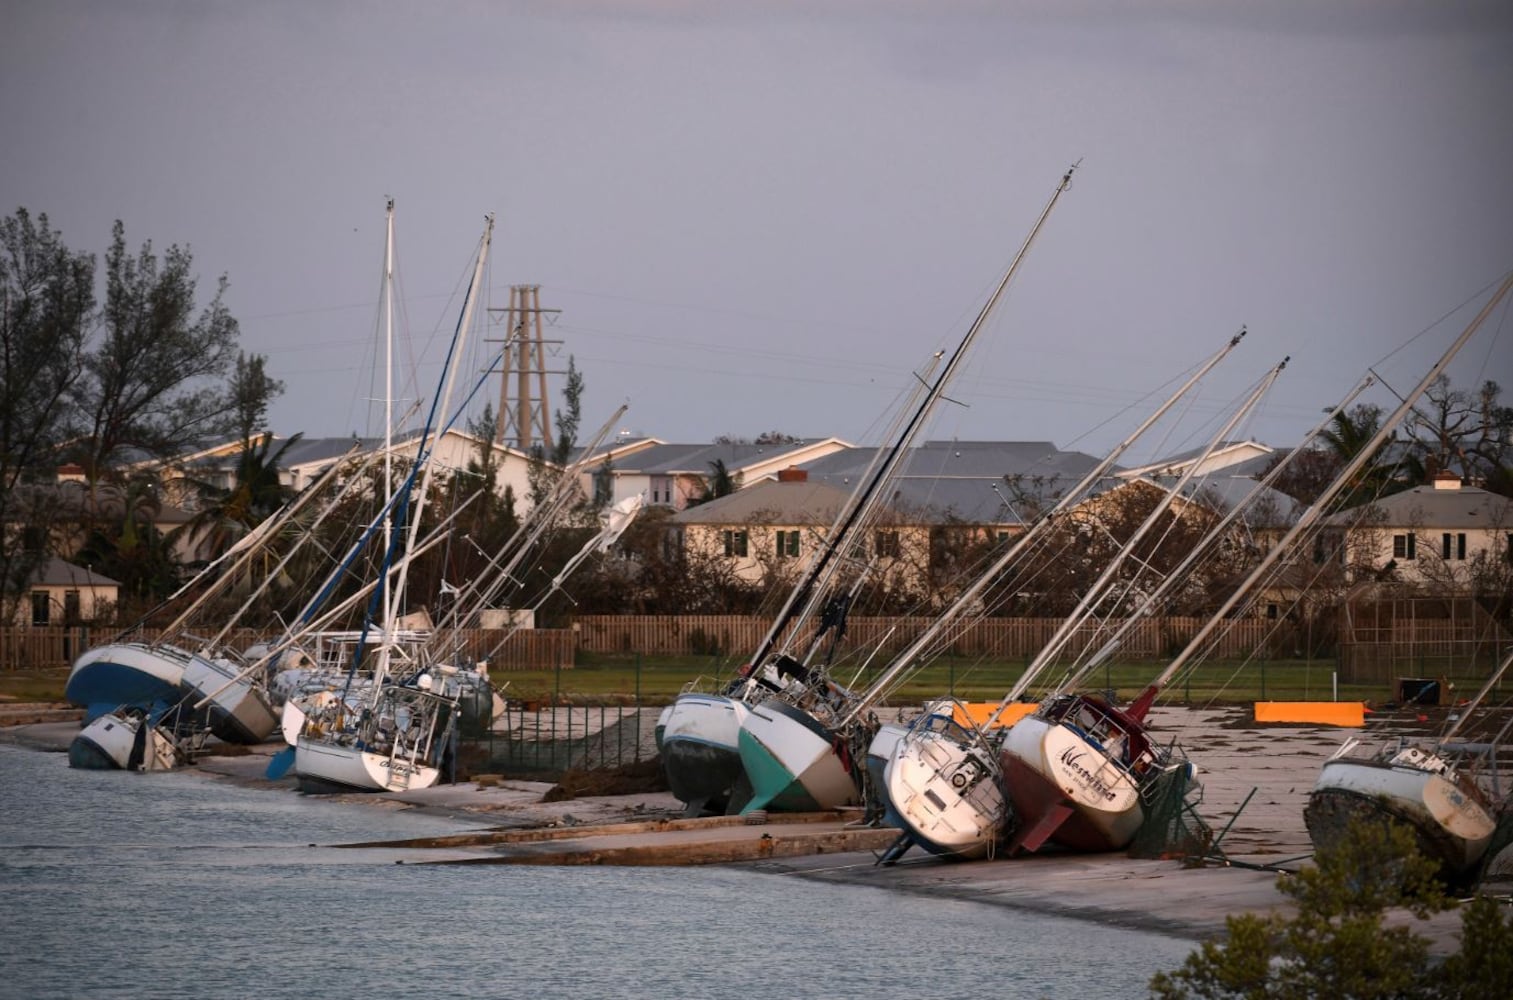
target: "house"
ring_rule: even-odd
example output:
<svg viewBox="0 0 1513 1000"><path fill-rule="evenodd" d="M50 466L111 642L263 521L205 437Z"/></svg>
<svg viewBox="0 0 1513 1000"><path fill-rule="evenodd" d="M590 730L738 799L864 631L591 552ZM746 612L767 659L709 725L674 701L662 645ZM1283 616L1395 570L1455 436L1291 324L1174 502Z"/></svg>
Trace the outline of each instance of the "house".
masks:
<svg viewBox="0 0 1513 1000"><path fill-rule="evenodd" d="M1124 479L1151 478L1174 478L1185 474L1192 468L1194 478L1212 478L1219 474L1233 478L1259 479L1266 467L1278 458L1279 452L1267 445L1251 440L1238 441L1224 441L1210 449L1207 444L1171 455L1145 465L1121 469L1117 474Z"/></svg>
<svg viewBox="0 0 1513 1000"><path fill-rule="evenodd" d="M929 440L911 450L894 482L891 503L902 509L916 511L923 522L978 526L981 530L999 534L1016 532L1083 478L1099 461L1081 452L1065 452L1046 441L987 441ZM811 480L828 483L849 492L864 478L883 449L872 447L851 447L802 466Z"/></svg>
<svg viewBox="0 0 1513 1000"><path fill-rule="evenodd" d="M727 559L737 578L756 583L772 568L785 561L804 559L825 538L849 495L829 485L810 482L802 471L793 471L736 492L680 511L668 520L676 542L688 555Z"/></svg>
<svg viewBox="0 0 1513 1000"><path fill-rule="evenodd" d="M495 489L502 497L507 487L513 489L519 514L529 509L529 455L515 448L489 442L467 431L451 428L439 436L432 444L432 461L437 473L466 472L470 462L476 464L485 446L491 452L495 468ZM282 448L276 437L269 446L269 454L278 456L280 482L292 492L302 491L335 463L347 459L358 460L381 450L385 442L380 438L328 437L296 439ZM200 483L219 490L229 490L235 483L243 443L238 440L211 446L162 464L158 470L168 496L185 505L197 502ZM394 455L403 460L412 461L419 450L420 434L413 432L393 440ZM260 446L266 438L260 436L253 443Z"/></svg>
<svg viewBox="0 0 1513 1000"><path fill-rule="evenodd" d="M88 541L88 526L97 525L108 531L118 530L125 520L127 504L131 504L138 513L137 523L148 522L164 538L193 519L191 513L163 498L160 491L149 485L90 484L72 474L65 465L57 482L22 484L13 491L11 509L12 522L4 526L5 544L32 550L50 551L69 559ZM190 554L182 540L175 552L176 557L185 558Z"/></svg>
<svg viewBox="0 0 1513 1000"><path fill-rule="evenodd" d="M603 457L590 462L584 472L585 480L607 479L610 503L633 495L644 495L648 504L681 512L704 497L712 471L719 462L740 489L777 476L780 470L810 462L849 447L843 440L833 438L789 443L763 443L672 444L649 438L603 450Z"/></svg>
<svg viewBox="0 0 1513 1000"><path fill-rule="evenodd" d="M950 568L947 562L979 545L1001 543L1021 531L1048 497L1080 481L1098 460L1077 452L1061 452L1048 442L986 442L930 441L910 451L890 485L885 508L867 538L855 541L853 553L858 559L876 559L880 585L890 591L919 591L937 570ZM772 478L745 485L734 494L684 509L669 521L674 538L687 555L726 559L737 576L751 583L768 580L790 560L802 559L824 540L843 506L883 454L883 449L844 446L803 465L780 470Z"/></svg>
<svg viewBox="0 0 1513 1000"><path fill-rule="evenodd" d="M1513 555L1513 500L1464 484L1456 473L1442 470L1429 485L1416 487L1331 516L1323 523L1338 534L1347 570L1352 579L1385 578L1432 587L1446 593L1468 593L1477 573L1507 567Z"/></svg>
<svg viewBox="0 0 1513 1000"><path fill-rule="evenodd" d="M30 599L18 609L18 624L35 626L74 625L107 617L117 602L119 594L119 582L56 557L47 557L32 575L28 585Z"/></svg>

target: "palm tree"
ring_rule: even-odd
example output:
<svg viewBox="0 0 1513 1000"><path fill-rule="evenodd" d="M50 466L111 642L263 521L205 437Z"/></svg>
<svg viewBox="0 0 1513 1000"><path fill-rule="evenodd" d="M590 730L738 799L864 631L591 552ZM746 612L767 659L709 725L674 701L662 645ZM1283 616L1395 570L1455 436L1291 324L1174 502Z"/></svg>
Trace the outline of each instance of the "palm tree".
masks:
<svg viewBox="0 0 1513 1000"><path fill-rule="evenodd" d="M1358 404L1347 410L1337 410L1332 416L1328 427L1320 434L1320 438L1338 463L1338 468L1343 468L1363 451L1380 429L1382 416L1380 407L1370 404ZM1396 491L1399 487L1393 463L1383 461L1397 442L1395 434L1382 444L1336 499L1335 507L1341 509L1356 506Z"/></svg>
<svg viewBox="0 0 1513 1000"><path fill-rule="evenodd" d="M176 542L181 536L199 558L212 560L225 552L254 527L278 510L289 498L289 490L280 482L280 466L287 450L303 436L298 433L286 440L270 455L274 439L271 434L262 434L256 442L244 440L233 483L229 489L221 489L204 482L196 483L197 491L208 500L191 520L174 533Z"/></svg>
<svg viewBox="0 0 1513 1000"><path fill-rule="evenodd" d="M695 506L735 493L741 486L741 475L730 473L723 459L717 459L710 462L710 474L705 477L700 495L688 498L688 506Z"/></svg>
<svg viewBox="0 0 1513 1000"><path fill-rule="evenodd" d="M161 509L154 479L138 477L119 484L101 484L94 487L92 521L84 543L73 558L92 569L115 579L121 584L123 596L151 604L170 593L177 583L178 570L168 545L154 523Z"/></svg>

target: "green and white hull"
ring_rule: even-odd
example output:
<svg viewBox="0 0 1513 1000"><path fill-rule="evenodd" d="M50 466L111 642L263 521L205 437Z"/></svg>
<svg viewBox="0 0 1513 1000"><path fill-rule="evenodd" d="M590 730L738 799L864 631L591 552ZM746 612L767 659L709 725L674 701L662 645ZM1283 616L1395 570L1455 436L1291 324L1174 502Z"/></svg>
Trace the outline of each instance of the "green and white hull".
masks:
<svg viewBox="0 0 1513 1000"><path fill-rule="evenodd" d="M838 753L836 735L807 712L776 698L750 707L738 734L739 754L753 793L742 813L760 809L789 812L824 811L860 802L851 762L843 749Z"/></svg>

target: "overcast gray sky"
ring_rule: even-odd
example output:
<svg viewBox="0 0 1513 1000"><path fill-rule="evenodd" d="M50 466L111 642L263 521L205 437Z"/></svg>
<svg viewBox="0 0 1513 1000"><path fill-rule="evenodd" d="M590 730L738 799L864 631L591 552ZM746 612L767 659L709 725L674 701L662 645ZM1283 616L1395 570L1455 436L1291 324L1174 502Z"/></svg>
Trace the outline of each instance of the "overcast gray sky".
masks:
<svg viewBox="0 0 1513 1000"><path fill-rule="evenodd" d="M686 1L174 3L0 0L0 209L46 212L72 248L103 253L116 217L132 242L190 244L206 295L224 271L245 348L262 353L288 390L271 411L275 431L315 436L367 431L386 195L395 197L405 326L429 387L486 212L498 214L489 285L492 305L505 305L511 283L541 284L542 305L563 310L551 333L584 372L586 428L629 400L626 428L682 443L772 430L866 442L911 371L959 337L1070 163L1083 164L962 377L931 436L1046 440L1100 452L1135 424L1127 408L1215 350L1244 323L1251 333L1203 396L1214 414L1286 354L1293 361L1247 435L1288 445L1371 366L1406 389L1469 319L1488 286L1513 265L1513 5L1505 2L1210 2L817 0L736 4ZM1513 334L1500 313L1453 369L1458 383L1498 377L1513 399Z"/></svg>

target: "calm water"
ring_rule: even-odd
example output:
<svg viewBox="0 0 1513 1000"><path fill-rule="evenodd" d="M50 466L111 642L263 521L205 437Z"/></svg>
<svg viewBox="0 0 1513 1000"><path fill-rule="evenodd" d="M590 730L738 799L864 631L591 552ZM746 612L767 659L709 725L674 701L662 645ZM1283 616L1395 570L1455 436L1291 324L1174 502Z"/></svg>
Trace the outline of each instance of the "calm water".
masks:
<svg viewBox="0 0 1513 1000"><path fill-rule="evenodd" d="M1186 941L957 901L897 895L873 888L824 885L769 873L715 869L540 868L397 865L417 853L339 850L318 845L456 831L458 822L367 805L343 805L282 791L244 788L189 772L151 775L70 770L64 755L0 746L0 891L8 926L0 936L0 997L123 997L721 997L760 998L990 995L999 998L1063 995L1140 996L1153 970L1176 967L1192 946Z"/></svg>

